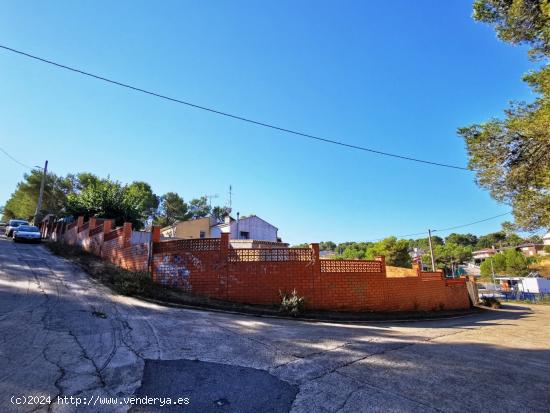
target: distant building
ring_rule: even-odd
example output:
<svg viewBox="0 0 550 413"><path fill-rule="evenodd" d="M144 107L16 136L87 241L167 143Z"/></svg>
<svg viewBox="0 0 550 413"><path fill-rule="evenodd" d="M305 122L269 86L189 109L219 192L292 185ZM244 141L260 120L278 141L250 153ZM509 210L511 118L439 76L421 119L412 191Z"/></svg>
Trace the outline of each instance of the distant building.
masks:
<svg viewBox="0 0 550 413"><path fill-rule="evenodd" d="M337 255L335 251L330 251L322 250L324 251L320 251L319 256L322 259L334 259L336 255Z"/></svg>
<svg viewBox="0 0 550 413"><path fill-rule="evenodd" d="M251 215L237 219L227 216L223 222L219 222L213 217L200 218L186 221L179 221L171 225L161 229L161 235L165 238L193 239L208 238L220 238L222 233L229 233L231 244L234 248L267 248L288 247L288 244L282 243L278 235L278 228L255 215Z"/></svg>
<svg viewBox="0 0 550 413"><path fill-rule="evenodd" d="M474 261L475 264L479 265L488 258L492 257L494 255L498 252L498 250L494 248L486 248L477 251L473 251L472 253L472 257Z"/></svg>
<svg viewBox="0 0 550 413"><path fill-rule="evenodd" d="M499 283L502 290L507 291L517 291L535 293L543 293L547 294L550 293L550 279L545 278L541 277L515 277L499 276L494 279Z"/></svg>
<svg viewBox="0 0 550 413"><path fill-rule="evenodd" d="M221 236L221 233L229 233L230 240L252 240L276 242L280 242L278 235L278 228L259 217L255 215L249 215L251 216L242 217L236 220L228 216L223 223L218 224L211 228L212 237L216 238Z"/></svg>
<svg viewBox="0 0 550 413"><path fill-rule="evenodd" d="M545 235L544 235L542 239L543 239L543 245L545 245L546 247L546 245L550 246L550 232L549 232Z"/></svg>
<svg viewBox="0 0 550 413"><path fill-rule="evenodd" d="M245 248L255 248L253 249L262 248L288 248L289 244L288 243L267 241L261 240L242 239L240 240L230 240L230 245L232 248L236 248L240 249Z"/></svg>
<svg viewBox="0 0 550 413"><path fill-rule="evenodd" d="M545 255L544 254L544 244L527 243L516 246L516 250L520 251L523 255L528 256L533 256L539 254Z"/></svg>
<svg viewBox="0 0 550 413"><path fill-rule="evenodd" d="M168 238L190 239L213 238L211 229L219 222L213 217L206 217L185 221L178 221L171 225L161 229L161 236Z"/></svg>

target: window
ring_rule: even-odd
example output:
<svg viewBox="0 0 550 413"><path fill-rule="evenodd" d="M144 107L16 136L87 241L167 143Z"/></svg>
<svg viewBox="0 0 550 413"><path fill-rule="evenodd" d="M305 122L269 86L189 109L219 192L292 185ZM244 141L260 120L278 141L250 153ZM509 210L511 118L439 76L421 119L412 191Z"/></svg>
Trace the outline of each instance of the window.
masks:
<svg viewBox="0 0 550 413"><path fill-rule="evenodd" d="M239 239L249 239L250 235L249 232L244 231L240 231L240 234Z"/></svg>
<svg viewBox="0 0 550 413"><path fill-rule="evenodd" d="M200 231L200 233L199 237L201 238L205 238L205 234L206 235L204 231Z"/></svg>

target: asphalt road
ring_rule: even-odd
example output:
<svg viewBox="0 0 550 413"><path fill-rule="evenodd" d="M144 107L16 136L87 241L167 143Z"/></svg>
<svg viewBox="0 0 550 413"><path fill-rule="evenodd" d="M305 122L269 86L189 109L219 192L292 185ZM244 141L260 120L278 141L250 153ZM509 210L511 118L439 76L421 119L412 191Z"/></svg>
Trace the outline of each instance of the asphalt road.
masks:
<svg viewBox="0 0 550 413"><path fill-rule="evenodd" d="M503 311L447 320L363 325L316 323L253 317L164 307L117 295L91 280L73 265L50 254L43 246L18 244L0 238L0 412L52 411L57 412L83 411L188 412L353 412L386 411L503 412L550 412L550 306L511 306ZM142 403L130 406L123 397L137 397ZM12 404L31 396L34 404ZM100 405L107 400L118 404Z"/></svg>

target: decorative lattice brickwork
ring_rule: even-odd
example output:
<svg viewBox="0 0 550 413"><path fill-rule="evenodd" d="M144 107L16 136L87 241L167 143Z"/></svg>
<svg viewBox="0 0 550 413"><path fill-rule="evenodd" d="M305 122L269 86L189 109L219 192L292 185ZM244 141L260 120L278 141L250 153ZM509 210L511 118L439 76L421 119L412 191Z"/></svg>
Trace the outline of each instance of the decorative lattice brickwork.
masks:
<svg viewBox="0 0 550 413"><path fill-rule="evenodd" d="M104 239L105 242L119 237L121 236L123 232L123 228L122 227L105 234Z"/></svg>
<svg viewBox="0 0 550 413"><path fill-rule="evenodd" d="M90 237L98 234L102 232L103 230L103 224L102 224L98 226L89 231L89 235Z"/></svg>
<svg viewBox="0 0 550 413"><path fill-rule="evenodd" d="M320 260L321 268L321 272L342 273L382 273L382 267L381 262L377 261L359 260Z"/></svg>
<svg viewBox="0 0 550 413"><path fill-rule="evenodd" d="M277 248L269 249L265 249L230 249L228 257L229 262L237 262L272 261L280 262L289 261L311 261L313 257L311 249L301 248Z"/></svg>
<svg viewBox="0 0 550 413"><path fill-rule="evenodd" d="M89 227L89 222L86 222L86 223L82 225L82 226L78 228L78 232L82 232L88 229Z"/></svg>
<svg viewBox="0 0 550 413"><path fill-rule="evenodd" d="M206 238L204 239L174 240L170 241L163 241L159 243L155 243L154 249L154 253L176 253L180 251L220 251L220 239L216 238Z"/></svg>

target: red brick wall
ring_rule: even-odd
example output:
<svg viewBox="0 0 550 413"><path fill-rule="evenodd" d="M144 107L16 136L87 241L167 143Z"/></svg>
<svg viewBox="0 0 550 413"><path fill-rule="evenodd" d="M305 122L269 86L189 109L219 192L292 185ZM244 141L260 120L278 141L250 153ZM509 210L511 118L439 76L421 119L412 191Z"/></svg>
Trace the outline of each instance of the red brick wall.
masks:
<svg viewBox="0 0 550 413"><path fill-rule="evenodd" d="M221 252L220 239L199 239L195 240L179 240L154 243L153 256L153 277L156 282L166 286L178 287L185 291L205 296L226 299L226 266Z"/></svg>
<svg viewBox="0 0 550 413"><path fill-rule="evenodd" d="M468 308L469 304L465 280L446 281L441 272L429 273L417 272L416 276L393 278L386 277L384 258L376 261L353 261L319 260L318 246L314 244L311 249L245 249L233 250L228 248L227 237L222 237L219 247L215 244L218 240L193 240L160 242L155 244L153 270L155 281L177 287L194 294L250 304L279 304L281 292L290 292L296 288L299 295L304 296L308 307L314 309L350 311L395 311L457 309Z"/></svg>
<svg viewBox="0 0 550 413"><path fill-rule="evenodd" d="M464 309L470 306L465 279L448 280L443 277L441 272L421 272L417 267L416 276L387 277L384 258L380 257L376 260L319 260L319 246L313 243L310 248L294 249L230 249L227 233L220 239L204 239L159 241L158 228L153 234L152 269L153 279L160 284L175 287L197 295L250 304L280 304L280 292L290 292L296 288L299 295L305 297L307 307L313 309L348 311L427 311L447 309ZM132 271L148 271L149 243L131 245L131 224L112 230L110 220L100 224L96 222L85 223L80 219L74 226L68 228L63 237L66 243L78 245L112 263Z"/></svg>

